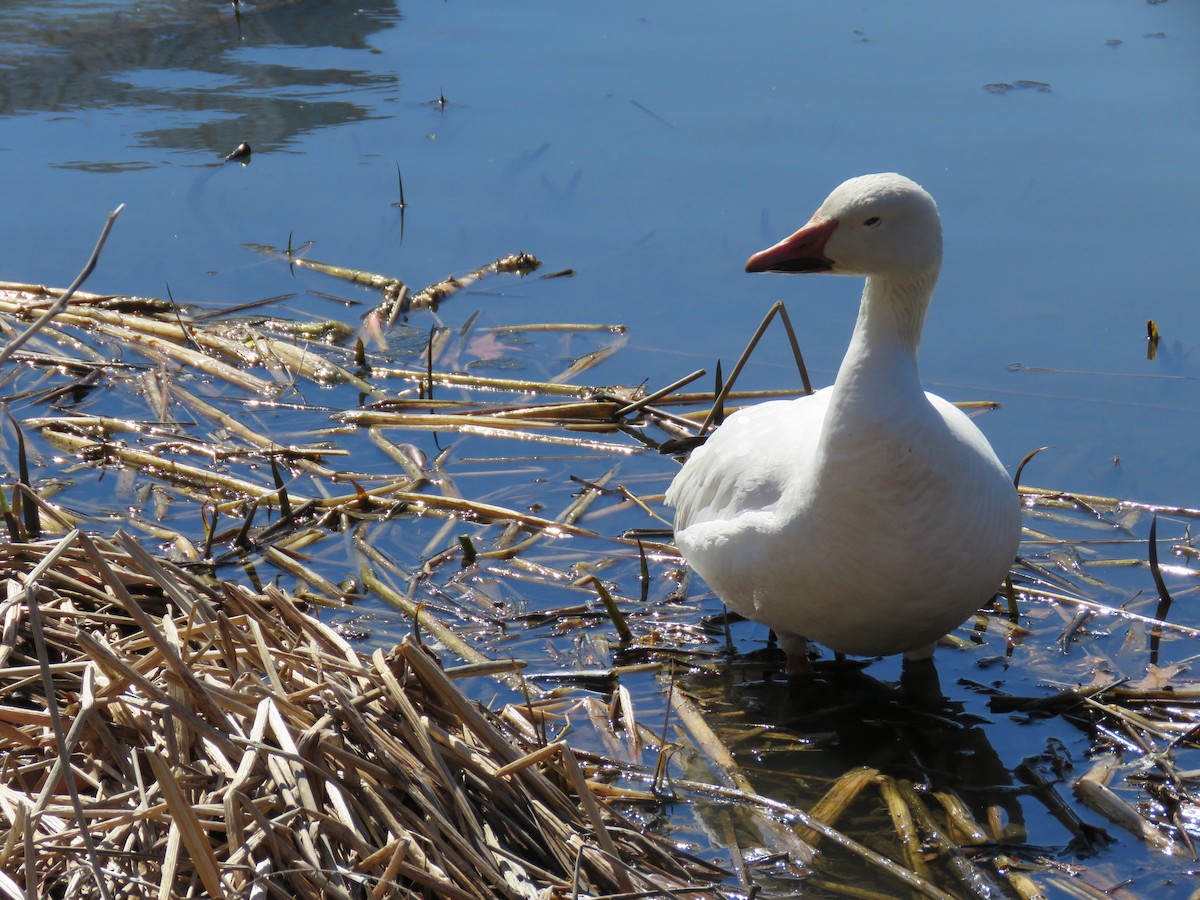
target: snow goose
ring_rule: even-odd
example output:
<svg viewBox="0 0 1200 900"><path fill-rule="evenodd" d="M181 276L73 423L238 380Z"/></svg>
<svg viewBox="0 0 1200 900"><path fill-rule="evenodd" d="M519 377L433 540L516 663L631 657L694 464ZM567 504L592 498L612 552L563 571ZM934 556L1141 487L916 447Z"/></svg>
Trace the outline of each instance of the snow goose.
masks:
<svg viewBox="0 0 1200 900"><path fill-rule="evenodd" d="M1014 559L1020 535L1019 502L1012 482L984 435L960 409L921 388L916 360L921 331L943 256L940 220L933 197L910 179L889 172L854 178L838 186L801 230L747 260L746 272L827 273L867 277L855 330L833 386L796 400L764 403L735 412L690 457L669 488L665 501L675 508L675 542L691 566L732 610L773 628L787 653L789 673L808 671L807 638L847 654L929 656L936 641L995 595Z"/></svg>

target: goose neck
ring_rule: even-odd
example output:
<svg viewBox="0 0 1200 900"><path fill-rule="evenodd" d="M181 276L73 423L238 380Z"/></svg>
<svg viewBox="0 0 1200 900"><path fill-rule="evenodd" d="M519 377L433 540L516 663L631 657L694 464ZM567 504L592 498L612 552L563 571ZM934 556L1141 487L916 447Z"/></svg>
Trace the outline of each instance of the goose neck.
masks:
<svg viewBox="0 0 1200 900"><path fill-rule="evenodd" d="M937 278L937 270L909 278L883 277L875 276L868 278L863 292L858 319L852 339L837 378L838 385L845 391L857 387L872 390L869 386L878 383L890 392L918 387L917 354L924 320Z"/></svg>

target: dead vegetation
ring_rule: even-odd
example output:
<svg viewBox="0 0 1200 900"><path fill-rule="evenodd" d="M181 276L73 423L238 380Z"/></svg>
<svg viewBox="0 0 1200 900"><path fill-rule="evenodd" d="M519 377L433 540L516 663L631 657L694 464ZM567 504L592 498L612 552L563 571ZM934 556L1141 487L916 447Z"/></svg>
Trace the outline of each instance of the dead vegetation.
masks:
<svg viewBox="0 0 1200 900"><path fill-rule="evenodd" d="M1076 759L1050 742L1004 768L1008 786L985 796L937 783L939 767L881 754L771 790L844 721L795 721L763 711L781 685L769 676L775 657L735 654L758 640L690 589L657 502L673 470L657 444L695 434L717 392L683 393L701 372L660 387L594 387L581 382L624 344L620 325L412 326L404 317L436 307L477 279L531 274L538 261L519 254L411 295L401 281L304 261L304 266L380 292L361 328L246 309L214 314L158 299L78 293L18 349L0 375L13 420L8 431L0 690L0 741L4 749L0 886L6 896L703 897L766 895L890 896L902 888L924 896L1123 896L1121 867L1089 865L1118 832L1162 858L1193 858L1198 696L1187 669L1195 627L1169 623L1171 607L1196 591L1189 511L1026 488L1027 530L1011 596L947 639L974 654L992 713L1016 721L1052 721L1086 735L1092 758ZM911 715L886 686L868 687L887 736L929 728L934 745L981 758L978 723L939 704ZM60 295L40 286L0 284L0 327L16 336ZM1011 795L1045 808L1064 834L1058 851L1033 844ZM1147 542L1155 515L1173 538ZM987 669L1022 667L999 684Z"/></svg>
<svg viewBox="0 0 1200 900"><path fill-rule="evenodd" d="M276 588L257 594L240 585L204 583L152 558L123 532L110 544L72 530L58 540L6 546L2 563L7 582L0 718L5 750L3 806L10 827L2 855L5 894L12 897L111 896L447 897L543 897L696 887L717 871L628 826L594 799L574 753L564 743L529 745L503 720L514 718L536 733L537 711L533 704L489 713L467 699L451 679L479 670L443 670L435 656L414 641L363 655ZM556 752L526 763L523 753L548 746Z"/></svg>

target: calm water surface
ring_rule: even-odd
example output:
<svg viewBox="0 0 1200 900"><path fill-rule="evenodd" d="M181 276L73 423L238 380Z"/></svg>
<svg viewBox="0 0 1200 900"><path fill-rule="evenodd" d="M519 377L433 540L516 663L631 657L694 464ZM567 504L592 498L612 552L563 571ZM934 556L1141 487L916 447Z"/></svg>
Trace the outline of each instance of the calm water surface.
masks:
<svg viewBox="0 0 1200 900"><path fill-rule="evenodd" d="M315 242L315 258L400 277L415 288L521 249L575 278L487 282L442 307L439 320L455 327L479 310L482 325L553 321L624 323L631 335L626 349L588 376L591 383L662 383L736 354L772 301L787 298L815 381L830 382L850 335L860 286L851 280L744 275L745 257L800 225L836 183L866 171L897 170L923 183L940 202L946 230L946 263L921 352L925 381L951 399L1001 402L980 424L1010 467L1035 446L1053 446L1026 470L1026 482L1081 492L1200 507L1195 448L1200 437L1200 318L1194 266L1200 219L1200 8L1188 2L921 3L497 3L455 2L259 3L236 20L230 6L188 3L6 3L0 15L0 190L6 199L0 277L63 285L78 271L108 211L127 204L89 289L155 295L219 307L296 290L296 312L350 318L358 315L306 291L349 293L308 272L296 275L242 245ZM784 343L776 339L747 371L747 386L793 385ZM991 735L1006 756L1049 739L1033 725ZM249 166L220 163L243 140L255 148ZM1146 319L1163 333L1156 359L1147 359ZM399 165L408 204L402 230L395 179Z"/></svg>
<svg viewBox="0 0 1200 900"><path fill-rule="evenodd" d="M881 4L756 3L737 11L716 4L366 3L263 3L235 22L227 9L187 4L6 4L0 14L7 45L0 94L0 180L10 211L4 233L6 278L65 283L109 208L128 204L93 286L223 304L280 292L280 272L242 250L243 242L316 241L321 257L423 284L518 248L579 274L572 282L524 285L445 313L450 321L480 308L498 320L586 319L627 323L638 351L614 362L610 380L657 380L734 354L772 299L788 298L816 379L830 380L849 337L858 289L848 281L744 276L744 257L803 222L832 186L862 171L899 170L925 184L940 201L947 230L946 265L921 352L926 382L955 399L996 399L1005 407L983 424L1006 463L1037 446L1054 445L1029 474L1032 483L1200 506L1195 470L1198 314L1191 260L1200 230L1200 14L1192 4L1125 2L1016 3L970 11L945 3ZM395 208L395 165L401 165L409 205L403 245ZM242 140L257 151L250 167L212 166ZM786 357L763 357L753 377L777 385ZM1164 337L1157 360L1146 360L1146 319L1155 318ZM985 85L1041 82L993 93Z"/></svg>

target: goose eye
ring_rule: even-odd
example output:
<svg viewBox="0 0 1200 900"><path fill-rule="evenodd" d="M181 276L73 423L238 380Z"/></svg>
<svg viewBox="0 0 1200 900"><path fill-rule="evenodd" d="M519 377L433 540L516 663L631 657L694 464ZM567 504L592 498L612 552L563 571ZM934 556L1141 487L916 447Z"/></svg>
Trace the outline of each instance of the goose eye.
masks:
<svg viewBox="0 0 1200 900"><path fill-rule="evenodd" d="M865 220L863 224L867 227L873 228L877 226L881 223L881 218L877 216L873 216Z"/></svg>

